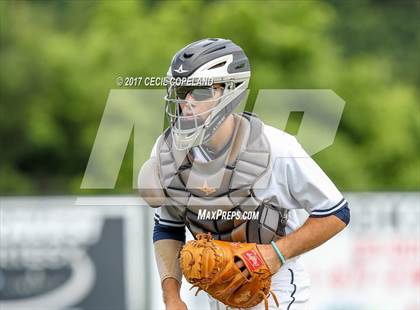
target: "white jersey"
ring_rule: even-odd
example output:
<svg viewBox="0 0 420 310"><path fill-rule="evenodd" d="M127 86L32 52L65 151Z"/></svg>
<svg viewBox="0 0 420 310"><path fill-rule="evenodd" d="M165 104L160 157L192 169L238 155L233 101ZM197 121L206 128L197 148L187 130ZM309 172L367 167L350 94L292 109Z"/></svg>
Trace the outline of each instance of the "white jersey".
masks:
<svg viewBox="0 0 420 310"><path fill-rule="evenodd" d="M262 189L253 189L258 199L271 201L289 210L289 216L286 229L286 233L293 231L302 224L295 210L305 210L309 215L318 216L327 216L337 211L346 205L346 202L342 195L329 178L308 154L304 150L298 142L295 137L271 126L264 125L264 133L268 139L271 148L272 166L272 171L268 186ZM183 226L184 224L181 218L177 217L166 211L171 206L163 206L156 209L156 213L155 217L161 224L176 227ZM205 150L199 146L194 149L195 160L206 160ZM152 156L156 156L156 144L152 151Z"/></svg>
<svg viewBox="0 0 420 310"><path fill-rule="evenodd" d="M347 206L346 200L324 172L304 150L295 137L268 125L264 125L264 132L270 144L271 152L271 174L267 186L260 189L254 187L254 193L259 200L266 200L289 210L286 231L287 235L303 224L302 215L303 210L310 216L321 217L330 215ZM309 278L299 257L295 257L287 261L273 277L272 289L278 294L282 304L281 309L292 309L296 307L301 309L309 298ZM171 206L163 206L155 210L155 221L162 225L174 227L183 227L184 223L181 218L175 216L167 210ZM195 147L194 152L195 160L205 161L209 159L202 147ZM156 156L156 144L151 155ZM217 302L212 302L212 308L216 307ZM290 307L293 303L294 307Z"/></svg>

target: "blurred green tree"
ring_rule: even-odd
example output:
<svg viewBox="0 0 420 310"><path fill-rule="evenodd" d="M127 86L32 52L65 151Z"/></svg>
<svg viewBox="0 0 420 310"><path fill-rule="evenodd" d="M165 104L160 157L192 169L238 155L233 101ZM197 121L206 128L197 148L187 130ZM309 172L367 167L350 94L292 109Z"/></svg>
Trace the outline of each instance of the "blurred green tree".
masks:
<svg viewBox="0 0 420 310"><path fill-rule="evenodd" d="M110 89L115 88L116 76L164 76L174 53L188 43L206 37L226 37L242 46L251 60L252 74L250 103L254 100L259 89L269 88L296 89L332 89L347 102L335 144L314 157L342 190L419 190L419 110L418 101L419 63L418 6L415 1L399 5L392 1L380 5L375 1L346 2L330 1L158 1L89 2L55 1L1 1L0 6L0 100L0 194L17 194L86 193L79 188ZM132 142L128 148L115 192L132 192ZM155 137L150 135L144 143L143 157L147 157ZM155 122L144 111L144 122Z"/></svg>

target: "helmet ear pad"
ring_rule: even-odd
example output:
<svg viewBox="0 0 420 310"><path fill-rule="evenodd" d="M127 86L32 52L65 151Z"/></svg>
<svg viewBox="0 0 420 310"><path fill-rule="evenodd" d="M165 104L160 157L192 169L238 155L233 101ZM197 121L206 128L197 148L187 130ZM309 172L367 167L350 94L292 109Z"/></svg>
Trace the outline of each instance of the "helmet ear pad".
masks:
<svg viewBox="0 0 420 310"><path fill-rule="evenodd" d="M224 88L229 91L233 90L235 87L235 83L231 82L224 83L225 87Z"/></svg>

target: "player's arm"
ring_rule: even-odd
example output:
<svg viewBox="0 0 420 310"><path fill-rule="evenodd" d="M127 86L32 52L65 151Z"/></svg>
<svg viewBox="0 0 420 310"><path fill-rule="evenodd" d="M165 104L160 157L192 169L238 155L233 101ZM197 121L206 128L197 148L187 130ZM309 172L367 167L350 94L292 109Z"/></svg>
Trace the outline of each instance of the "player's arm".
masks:
<svg viewBox="0 0 420 310"><path fill-rule="evenodd" d="M180 291L182 279L182 275L179 264L178 256L183 244L185 243L185 226L180 223L169 223L163 224L165 220L159 218L156 212L155 219L155 223L153 235L155 257L161 282L163 295L163 300L166 306L166 309L186 309L185 303L181 300ZM166 225L168 224L173 226Z"/></svg>
<svg viewBox="0 0 420 310"><path fill-rule="evenodd" d="M283 238L277 241L276 243L286 260L302 254L319 246L330 239L346 227L346 223L334 215L318 218L313 217L309 217L306 221L300 228Z"/></svg>
<svg viewBox="0 0 420 310"><path fill-rule="evenodd" d="M277 242L277 245L284 251L283 255L287 258L292 258L315 248L319 246L334 236L346 227L350 220L350 211L348 207L348 204L343 197L334 207L316 210L312 210L311 214L304 224L298 229Z"/></svg>
<svg viewBox="0 0 420 310"><path fill-rule="evenodd" d="M290 193L290 200L296 202L309 213L309 217L301 227L277 241L276 243L281 253L286 260L302 254L319 246L330 239L344 229L350 220L350 212L347 202L329 178L322 170L306 153L296 141L292 146L292 152L290 157L282 160L284 164L283 168L273 172L282 174L283 179L287 180L288 193ZM270 267L272 271L277 271L280 266L280 261L276 254L270 246L261 246L262 255L267 258Z"/></svg>
<svg viewBox="0 0 420 310"><path fill-rule="evenodd" d="M344 229L350 221L350 211L348 207L348 204L343 197L339 202L332 207L316 210L312 210L310 216L300 228L281 239L276 242L280 250L287 260L288 259L300 255L319 246L330 239Z"/></svg>
<svg viewBox="0 0 420 310"><path fill-rule="evenodd" d="M161 282L163 294L163 299L167 309L175 310L176 309L187 309L180 297L180 290L182 278L178 259L179 253L182 246L185 241L185 225L181 220L171 215L165 204L166 200L159 181L156 153L156 143L152 150L151 157L142 167L138 177L138 187L140 195L151 207L157 208L155 214L155 222L153 234L153 238L155 257Z"/></svg>
<svg viewBox="0 0 420 310"><path fill-rule="evenodd" d="M344 221L335 215L330 215L323 217L309 217L306 221L300 228L281 239L276 242L279 249L286 260L302 254L319 246L330 239L344 229L348 222ZM273 250L272 245L263 245L258 247L266 259L266 261L272 272L276 272L281 267L280 260Z"/></svg>

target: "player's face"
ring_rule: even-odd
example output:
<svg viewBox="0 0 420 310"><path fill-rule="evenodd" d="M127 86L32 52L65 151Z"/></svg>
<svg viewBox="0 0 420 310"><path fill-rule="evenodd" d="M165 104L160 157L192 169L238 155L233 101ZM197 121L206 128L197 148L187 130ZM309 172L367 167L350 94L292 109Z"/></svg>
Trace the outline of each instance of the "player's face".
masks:
<svg viewBox="0 0 420 310"><path fill-rule="evenodd" d="M185 101L181 102L180 106L183 116L188 117L198 116L203 121L208 117L209 113L205 113L216 106L218 102L218 98L222 95L223 91L223 87L219 85L215 85L211 87L209 87L186 89Z"/></svg>
<svg viewBox="0 0 420 310"><path fill-rule="evenodd" d="M203 86L170 86L167 91L165 112L170 122L171 127L184 135L193 137L197 131L197 129L205 125L206 120L208 119L212 112L216 111L216 108L223 95L224 91L223 84L214 84L216 85L201 87Z"/></svg>

